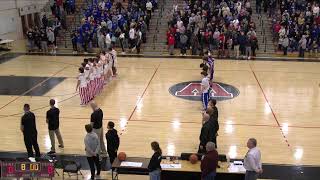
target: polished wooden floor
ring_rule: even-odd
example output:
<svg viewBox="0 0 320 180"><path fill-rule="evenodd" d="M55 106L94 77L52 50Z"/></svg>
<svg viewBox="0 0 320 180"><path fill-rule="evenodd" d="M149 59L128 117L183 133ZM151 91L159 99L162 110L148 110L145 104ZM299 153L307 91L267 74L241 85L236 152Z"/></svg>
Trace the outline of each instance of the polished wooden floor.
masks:
<svg viewBox="0 0 320 180"><path fill-rule="evenodd" d="M231 100L218 102L220 127L218 142L218 152L227 154L232 158L242 158L247 151L246 140L251 137L257 138L259 147L262 151L263 163L320 165L320 144L318 138L320 134L320 63L305 62L233 61L216 60L216 81L226 83L234 86L240 90L239 96ZM105 113L105 128L107 120L113 120L121 134L121 143L120 150L126 152L130 156L144 156L149 157L152 153L150 146L151 141L158 140L166 155L178 155L182 152L193 152L197 151L199 133L201 126L201 103L196 101L189 101L172 96L167 90L173 85L185 81L200 80L199 67L200 60L190 59L123 58L119 58L119 77L113 80L95 100ZM50 56L29 56L23 55L0 65L0 76L31 76L66 77L66 79L43 96L0 96L0 132L1 138L0 151L25 151L22 135L19 129L20 118L23 104L29 102L37 117L38 139L42 153L50 150L50 144L45 117L49 98L55 98L61 111L61 130L65 143L65 149L57 152L71 154L84 154L83 138L85 134L84 125L88 123L91 111L90 107L81 107L79 99L75 91L77 67L84 57Z"/></svg>

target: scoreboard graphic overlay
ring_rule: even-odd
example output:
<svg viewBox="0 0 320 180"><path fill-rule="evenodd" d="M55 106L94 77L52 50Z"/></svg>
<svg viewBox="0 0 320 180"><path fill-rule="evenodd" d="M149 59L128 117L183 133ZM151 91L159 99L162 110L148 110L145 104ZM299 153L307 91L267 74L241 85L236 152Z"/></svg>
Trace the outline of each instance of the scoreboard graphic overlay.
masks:
<svg viewBox="0 0 320 180"><path fill-rule="evenodd" d="M0 162L1 166L1 177L4 178L20 178L18 177L27 178L34 178L32 177L39 178L53 178L55 173L55 171L54 162L46 161L33 162L12 160L12 161L8 160L4 160Z"/></svg>

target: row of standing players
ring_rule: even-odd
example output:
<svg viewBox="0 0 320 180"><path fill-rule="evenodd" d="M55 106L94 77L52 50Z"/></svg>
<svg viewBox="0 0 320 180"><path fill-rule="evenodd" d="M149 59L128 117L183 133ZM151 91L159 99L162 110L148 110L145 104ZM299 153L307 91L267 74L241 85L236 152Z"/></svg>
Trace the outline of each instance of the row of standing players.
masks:
<svg viewBox="0 0 320 180"><path fill-rule="evenodd" d="M79 69L78 84L77 82L76 91L79 90L80 99L81 101L81 105L86 105L92 100L101 92L103 88L112 78L117 76L117 53L114 48L110 47L107 52L103 51L98 55L94 58L89 58L84 60Z"/></svg>

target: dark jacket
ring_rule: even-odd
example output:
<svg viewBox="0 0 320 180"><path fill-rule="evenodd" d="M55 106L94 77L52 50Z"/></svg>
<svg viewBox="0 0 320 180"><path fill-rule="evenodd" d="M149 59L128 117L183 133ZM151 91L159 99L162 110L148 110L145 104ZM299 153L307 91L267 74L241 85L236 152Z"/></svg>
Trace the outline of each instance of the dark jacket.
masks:
<svg viewBox="0 0 320 180"><path fill-rule="evenodd" d="M208 152L204 157L201 162L201 166L202 178L206 177L206 176L212 172L216 172L216 170L218 163L218 152L215 150Z"/></svg>
<svg viewBox="0 0 320 180"><path fill-rule="evenodd" d="M112 130L108 130L108 131L105 135L107 142L107 150L110 151L117 151L119 147L120 141L119 137L117 133L117 130L113 129Z"/></svg>
<svg viewBox="0 0 320 180"><path fill-rule="evenodd" d="M28 137L32 136L37 135L37 133L36 122L34 113L30 112L27 112L22 116L21 120L21 124L24 128L23 133L25 137L28 136Z"/></svg>
<svg viewBox="0 0 320 180"><path fill-rule="evenodd" d="M152 157L149 163L148 168L149 172L151 172L158 169L161 169L160 162L161 164L162 157L160 153L159 152L155 152Z"/></svg>
<svg viewBox="0 0 320 180"><path fill-rule="evenodd" d="M214 139L216 132L215 134L215 130L213 120L212 121L210 117L210 120L209 120L203 124L202 128L201 129L200 138L199 136L200 141L200 145L205 146L209 141L213 141L213 137Z"/></svg>

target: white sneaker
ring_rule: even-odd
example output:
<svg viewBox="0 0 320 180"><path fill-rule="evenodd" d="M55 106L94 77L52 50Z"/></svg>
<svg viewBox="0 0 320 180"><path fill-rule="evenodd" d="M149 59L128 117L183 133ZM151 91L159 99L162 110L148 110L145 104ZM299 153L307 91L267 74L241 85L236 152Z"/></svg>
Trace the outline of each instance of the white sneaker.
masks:
<svg viewBox="0 0 320 180"><path fill-rule="evenodd" d="M127 54L125 52L121 52L122 55Z"/></svg>

